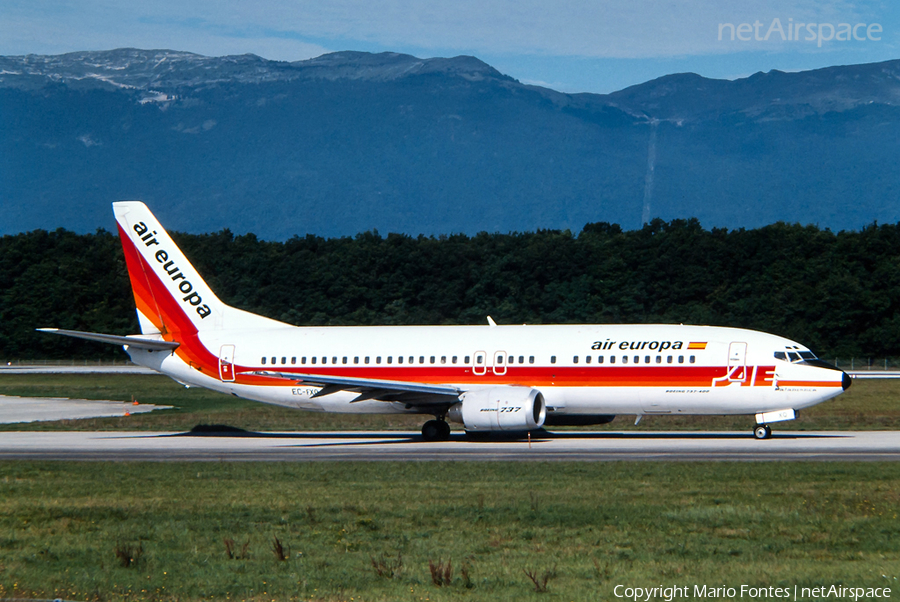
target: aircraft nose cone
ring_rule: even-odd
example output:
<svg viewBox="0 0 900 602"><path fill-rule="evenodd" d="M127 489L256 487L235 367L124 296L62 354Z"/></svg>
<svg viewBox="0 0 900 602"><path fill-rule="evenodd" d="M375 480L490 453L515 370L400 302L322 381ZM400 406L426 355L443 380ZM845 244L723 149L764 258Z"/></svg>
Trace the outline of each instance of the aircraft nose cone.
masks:
<svg viewBox="0 0 900 602"><path fill-rule="evenodd" d="M842 379L842 386L843 390L847 390L851 385L852 381L850 377L847 373L844 373Z"/></svg>

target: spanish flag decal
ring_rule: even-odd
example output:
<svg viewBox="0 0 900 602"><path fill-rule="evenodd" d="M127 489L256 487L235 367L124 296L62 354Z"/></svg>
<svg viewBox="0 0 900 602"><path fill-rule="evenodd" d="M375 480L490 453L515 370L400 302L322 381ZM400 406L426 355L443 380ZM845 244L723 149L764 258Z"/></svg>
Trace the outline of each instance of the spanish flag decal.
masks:
<svg viewBox="0 0 900 602"><path fill-rule="evenodd" d="M690 350L705 350L707 345L707 342L690 342L688 346L689 351Z"/></svg>

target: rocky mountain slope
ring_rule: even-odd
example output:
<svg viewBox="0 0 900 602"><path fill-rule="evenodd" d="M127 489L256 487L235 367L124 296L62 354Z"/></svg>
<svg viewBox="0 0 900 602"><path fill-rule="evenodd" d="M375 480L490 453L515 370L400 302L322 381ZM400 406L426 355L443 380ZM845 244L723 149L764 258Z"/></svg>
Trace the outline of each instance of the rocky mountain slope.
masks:
<svg viewBox="0 0 900 602"><path fill-rule="evenodd" d="M193 231L230 229L282 240L296 234L346 235L373 229L419 234L582 227L587 222L609 221L633 229L649 218L699 218L704 226L753 227L776 221L811 223L839 229L900 220L900 177L894 165L900 146L900 61L789 73L773 71L734 81L707 79L694 74L671 75L608 95L568 94L522 84L474 58L424 59L393 53L340 52L289 64L251 56L207 57L176 51L122 49L51 56L0 57L0 234L59 226L79 231L113 227L109 203L122 198L146 200L169 228Z"/></svg>

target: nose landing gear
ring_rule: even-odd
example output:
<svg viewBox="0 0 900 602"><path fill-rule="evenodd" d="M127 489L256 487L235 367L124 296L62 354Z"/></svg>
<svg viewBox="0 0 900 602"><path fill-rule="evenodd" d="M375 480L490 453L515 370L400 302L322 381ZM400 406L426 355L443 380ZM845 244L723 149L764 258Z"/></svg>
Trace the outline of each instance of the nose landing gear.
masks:
<svg viewBox="0 0 900 602"><path fill-rule="evenodd" d="M759 440L768 439L772 437L772 431L770 426L766 424L759 424L754 427L753 433L755 438Z"/></svg>
<svg viewBox="0 0 900 602"><path fill-rule="evenodd" d="M425 441L445 441L449 439L451 430L449 424L443 419L428 420L422 427L422 436Z"/></svg>

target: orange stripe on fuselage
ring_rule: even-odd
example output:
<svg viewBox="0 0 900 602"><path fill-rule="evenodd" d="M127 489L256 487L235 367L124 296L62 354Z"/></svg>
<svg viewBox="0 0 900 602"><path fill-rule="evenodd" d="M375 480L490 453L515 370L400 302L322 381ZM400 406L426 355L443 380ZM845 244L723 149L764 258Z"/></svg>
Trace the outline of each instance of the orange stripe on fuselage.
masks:
<svg viewBox="0 0 900 602"><path fill-rule="evenodd" d="M786 387L790 386L797 387L842 387L842 381L799 381L779 380L777 384L780 387Z"/></svg>

